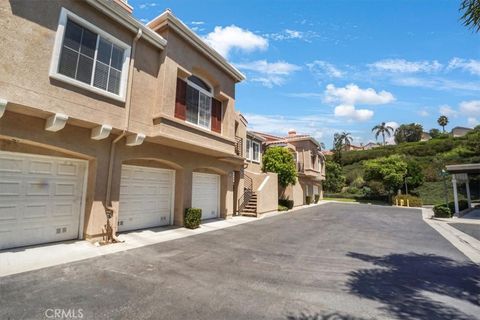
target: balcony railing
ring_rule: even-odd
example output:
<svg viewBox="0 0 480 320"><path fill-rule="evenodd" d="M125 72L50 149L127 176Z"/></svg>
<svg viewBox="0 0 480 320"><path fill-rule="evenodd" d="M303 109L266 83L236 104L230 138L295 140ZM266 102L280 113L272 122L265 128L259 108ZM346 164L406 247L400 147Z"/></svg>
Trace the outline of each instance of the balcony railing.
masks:
<svg viewBox="0 0 480 320"><path fill-rule="evenodd" d="M243 157L243 138L236 136L235 139L235 154L239 156Z"/></svg>

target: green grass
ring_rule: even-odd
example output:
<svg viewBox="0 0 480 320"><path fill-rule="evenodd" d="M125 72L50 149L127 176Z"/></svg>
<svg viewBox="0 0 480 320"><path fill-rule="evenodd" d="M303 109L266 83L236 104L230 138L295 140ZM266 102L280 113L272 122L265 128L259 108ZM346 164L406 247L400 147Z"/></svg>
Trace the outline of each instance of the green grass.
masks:
<svg viewBox="0 0 480 320"><path fill-rule="evenodd" d="M376 200L366 200L350 198L342 198L328 197L324 197L323 200L326 200L342 202L355 203L369 204L384 205L388 205L385 202Z"/></svg>

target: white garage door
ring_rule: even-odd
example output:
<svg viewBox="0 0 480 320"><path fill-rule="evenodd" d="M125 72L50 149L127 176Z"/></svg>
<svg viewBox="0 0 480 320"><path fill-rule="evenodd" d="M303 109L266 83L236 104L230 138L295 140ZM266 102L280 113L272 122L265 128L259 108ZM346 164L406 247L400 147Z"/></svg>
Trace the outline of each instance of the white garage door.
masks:
<svg viewBox="0 0 480 320"><path fill-rule="evenodd" d="M154 227L168 225L172 223L173 210L174 170L127 165L123 165L122 169L120 191L119 216L118 231L124 231Z"/></svg>
<svg viewBox="0 0 480 320"><path fill-rule="evenodd" d="M216 218L219 216L219 203L220 181L220 176L216 174L197 173L193 173L192 190L192 207L202 209L202 220Z"/></svg>
<svg viewBox="0 0 480 320"><path fill-rule="evenodd" d="M64 158L23 154L0 151L0 249L79 238L79 230L82 226L81 217L87 162L82 160L75 160Z"/></svg>

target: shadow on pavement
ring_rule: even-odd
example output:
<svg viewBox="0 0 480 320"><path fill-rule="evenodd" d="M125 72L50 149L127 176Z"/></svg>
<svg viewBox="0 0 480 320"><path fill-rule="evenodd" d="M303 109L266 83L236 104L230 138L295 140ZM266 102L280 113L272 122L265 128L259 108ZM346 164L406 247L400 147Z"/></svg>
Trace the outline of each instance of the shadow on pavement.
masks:
<svg viewBox="0 0 480 320"><path fill-rule="evenodd" d="M297 315L288 315L286 319L289 320L367 320L367 318L361 318L336 312L328 313L320 313L310 314L303 312L302 312Z"/></svg>
<svg viewBox="0 0 480 320"><path fill-rule="evenodd" d="M385 311L400 319L459 319L463 320L472 319L472 312L478 312L480 304L480 269L476 264L465 262L461 263L446 257L436 255L411 253L405 254L392 254L384 256L375 256L351 252L347 256L374 264L378 268L357 270L349 273L349 279L346 284L350 292L362 298L366 298L385 304Z"/></svg>

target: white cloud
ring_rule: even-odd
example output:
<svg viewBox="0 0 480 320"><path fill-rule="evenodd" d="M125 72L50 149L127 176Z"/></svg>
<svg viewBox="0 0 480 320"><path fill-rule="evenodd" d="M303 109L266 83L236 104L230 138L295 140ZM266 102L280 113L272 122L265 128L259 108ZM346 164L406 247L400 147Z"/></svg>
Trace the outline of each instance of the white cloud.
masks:
<svg viewBox="0 0 480 320"><path fill-rule="evenodd" d="M332 64L328 62L320 60L316 60L312 62L307 64L306 64L310 71L314 76L317 80L319 82L321 82L329 78L341 78L344 76L344 72L340 70Z"/></svg>
<svg viewBox="0 0 480 320"><path fill-rule="evenodd" d="M350 84L344 87L340 88L335 87L332 83L326 86L325 95L325 102L340 102L344 104L354 105L355 104L364 104L377 105L389 103L394 101L395 97L389 92L383 90L379 92L376 91L372 88L362 89L354 84Z"/></svg>
<svg viewBox="0 0 480 320"><path fill-rule="evenodd" d="M417 114L423 117L425 117L429 116L429 112L425 109L422 109L418 111Z"/></svg>
<svg viewBox="0 0 480 320"><path fill-rule="evenodd" d="M306 36L303 32L296 30L286 29L281 32L266 34L264 36L275 41L280 41L294 39L302 39Z"/></svg>
<svg viewBox="0 0 480 320"><path fill-rule="evenodd" d="M386 122L386 124L384 125L392 127L394 131L400 126L397 122L393 121L389 121L391 122ZM387 135L385 140L387 144L395 144L394 136L393 131L392 134L388 137Z"/></svg>
<svg viewBox="0 0 480 320"><path fill-rule="evenodd" d="M462 114L474 117L476 117L480 116L480 100L473 100L471 101L464 101L459 104L459 109Z"/></svg>
<svg viewBox="0 0 480 320"><path fill-rule="evenodd" d="M328 84L325 91L324 101L327 103L336 103L337 105L334 110L335 115L337 116L359 121L365 121L371 119L375 113L371 110L365 109L357 109L355 105L358 104L377 105L389 103L395 100L394 96L390 92L384 91L377 92L372 88L362 89L354 84L350 84L344 87L340 88L335 87L333 84Z"/></svg>
<svg viewBox="0 0 480 320"><path fill-rule="evenodd" d="M457 111L452 108L451 106L447 105L441 105L439 108L439 113L440 115L444 115L448 117L453 117L457 116Z"/></svg>
<svg viewBox="0 0 480 320"><path fill-rule="evenodd" d="M252 73L251 81L258 82L267 87L279 86L285 83L287 77L292 73L301 69L301 67L299 66L282 61L272 62L268 62L265 60L259 60L250 62L242 63L235 63L236 67L242 70L248 71Z"/></svg>
<svg viewBox="0 0 480 320"><path fill-rule="evenodd" d="M354 105L348 105L342 104L335 107L334 112L335 116L348 118L354 120L361 121L365 121L371 119L375 113L371 110L365 109L356 109Z"/></svg>
<svg viewBox="0 0 480 320"><path fill-rule="evenodd" d="M191 21L191 23L189 24L194 25L202 25L206 23L203 21Z"/></svg>
<svg viewBox="0 0 480 320"><path fill-rule="evenodd" d="M402 86L411 87L419 87L437 90L444 91L458 90L467 91L480 91L480 83L472 82L462 82L441 78L428 78L430 79L415 77L401 77L399 78L394 78L392 81L393 84Z"/></svg>
<svg viewBox="0 0 480 320"><path fill-rule="evenodd" d="M154 7L159 6L159 4L154 2L145 2L147 3L143 3L139 5L140 10L141 9L150 8Z"/></svg>
<svg viewBox="0 0 480 320"><path fill-rule="evenodd" d="M474 127L478 125L480 125L480 121L476 118L472 117L469 117L467 120L467 122L470 127Z"/></svg>
<svg viewBox="0 0 480 320"><path fill-rule="evenodd" d="M249 127L252 130L282 136L286 136L288 131L293 128L295 128L299 134L308 134L320 141L329 141L335 132L342 131L341 129L332 127L336 125L339 121L330 116L307 115L301 116L264 115L258 114L250 114L248 113L244 115L248 122Z"/></svg>
<svg viewBox="0 0 480 320"><path fill-rule="evenodd" d="M376 69L380 71L386 71L394 73L406 73L429 72L433 72L441 70L443 66L437 60L429 61L408 61L404 59L385 59L373 63L369 65L372 68Z"/></svg>
<svg viewBox="0 0 480 320"><path fill-rule="evenodd" d="M449 63L447 69L449 70L460 69L468 72L474 75L480 75L480 61L478 60L470 59L468 60L455 57Z"/></svg>
<svg viewBox="0 0 480 320"><path fill-rule="evenodd" d="M230 51L236 49L245 52L251 52L257 50L264 50L268 48L268 40L261 36L255 34L248 30L233 25L224 27L216 26L213 31L208 34L203 38L205 42L211 46L225 57L228 57Z"/></svg>

